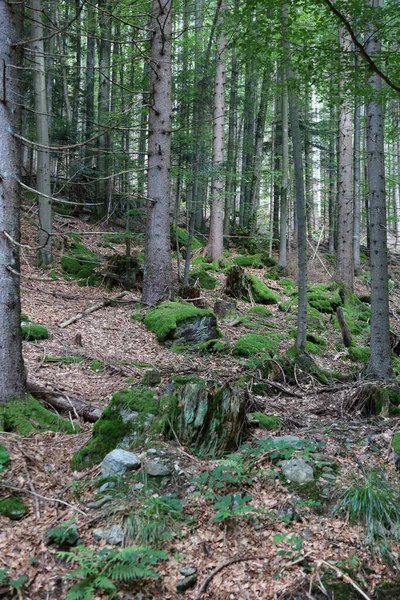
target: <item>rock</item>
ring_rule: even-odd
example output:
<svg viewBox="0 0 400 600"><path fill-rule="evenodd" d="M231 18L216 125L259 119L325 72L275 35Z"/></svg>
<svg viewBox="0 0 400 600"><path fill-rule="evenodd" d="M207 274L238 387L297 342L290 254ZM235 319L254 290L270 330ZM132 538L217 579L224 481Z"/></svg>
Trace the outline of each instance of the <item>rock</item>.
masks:
<svg viewBox="0 0 400 600"><path fill-rule="evenodd" d="M95 500L88 501L86 505L88 509L89 508L92 509L96 509L100 508L105 504L114 498L111 496L104 496L99 499Z"/></svg>
<svg viewBox="0 0 400 600"><path fill-rule="evenodd" d="M23 518L27 514L28 510L21 497L11 497L0 501L0 514L12 520L19 520Z"/></svg>
<svg viewBox="0 0 400 600"><path fill-rule="evenodd" d="M301 534L303 539L308 540L313 538L313 532L309 529L304 529Z"/></svg>
<svg viewBox="0 0 400 600"><path fill-rule="evenodd" d="M170 475L171 471L171 468L169 464L165 462L152 460L147 462L145 466L145 472L149 475L153 477L164 477Z"/></svg>
<svg viewBox="0 0 400 600"><path fill-rule="evenodd" d="M189 567L183 566L179 568L179 573L182 575L186 577L196 574L197 570L197 569L193 567Z"/></svg>
<svg viewBox="0 0 400 600"><path fill-rule="evenodd" d="M111 545L121 545L124 540L124 533L122 527L119 525L112 525L111 527L105 528L98 528L93 531L93 537L95 541L104 541Z"/></svg>
<svg viewBox="0 0 400 600"><path fill-rule="evenodd" d="M236 301L230 301L230 302L219 299L215 303L213 308L214 312L214 314L218 316L219 317L225 317L227 314L236 312L237 308L237 304Z"/></svg>
<svg viewBox="0 0 400 600"><path fill-rule="evenodd" d="M281 466L283 475L290 481L295 483L302 484L308 483L314 480L313 470L311 466L306 463L301 457L296 457L289 460L282 461Z"/></svg>
<svg viewBox="0 0 400 600"><path fill-rule="evenodd" d="M80 537L75 523L72 523L68 526L64 525L60 525L45 531L45 545L55 545L61 549L66 549L72 546L76 545Z"/></svg>
<svg viewBox="0 0 400 600"><path fill-rule="evenodd" d="M182 593L184 592L195 585L197 580L197 575L193 574L176 583L176 589L178 593Z"/></svg>
<svg viewBox="0 0 400 600"><path fill-rule="evenodd" d="M283 436L273 437L274 442L278 444L282 444L284 443L287 445L297 445L301 440L298 436L286 435Z"/></svg>
<svg viewBox="0 0 400 600"><path fill-rule="evenodd" d="M135 470L140 468L141 462L136 454L120 449L115 449L106 455L101 464L102 477L117 476L122 476L129 470Z"/></svg>

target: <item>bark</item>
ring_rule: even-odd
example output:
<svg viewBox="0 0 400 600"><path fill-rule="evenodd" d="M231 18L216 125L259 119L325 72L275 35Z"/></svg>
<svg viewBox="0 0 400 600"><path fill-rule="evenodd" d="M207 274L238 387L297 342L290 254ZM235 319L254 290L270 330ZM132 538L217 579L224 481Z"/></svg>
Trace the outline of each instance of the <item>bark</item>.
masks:
<svg viewBox="0 0 400 600"><path fill-rule="evenodd" d="M353 236L354 270L355 275L358 275L360 271L360 210L361 192L360 188L361 180L361 164L360 143L361 139L360 135L361 131L361 104L357 96L355 97L354 118L354 142L353 165L353 184L354 206L354 234ZM355 68L359 67L359 59L357 53L355 56Z"/></svg>
<svg viewBox="0 0 400 600"><path fill-rule="evenodd" d="M169 207L170 201L171 126L171 66L172 44L172 0L153 0L152 11L152 23L153 35L151 45L151 69L150 73L151 103L149 116L148 167L148 193L144 277L143 288L143 301L153 305L171 297L173 289L172 284Z"/></svg>
<svg viewBox="0 0 400 600"><path fill-rule="evenodd" d="M297 324L296 347L299 353L305 352L307 329L307 251L306 228L306 213L304 189L303 163L301 153L301 138L299 120L299 113L297 103L298 93L295 87L296 79L292 67L290 57L290 50L288 42L284 40L284 49L286 64L286 77L289 89L288 94L292 144L293 148L293 153L295 184L297 227L298 274L298 311ZM287 30L287 4L282 5L282 19L283 29Z"/></svg>
<svg viewBox="0 0 400 600"><path fill-rule="evenodd" d="M4 79L0 95L0 230L5 231L18 243L20 235L20 224L19 219L21 196L18 182L20 178L21 150L20 145L13 134L21 134L21 112L20 107L21 99L22 47L15 45L22 39L23 5L19 3L0 2L0 64L4 66L2 73ZM4 235L0 236L0 403L4 403L14 398L25 398L26 393L20 322L20 284L19 277L11 273L7 268L9 266L19 273L19 247L12 244Z"/></svg>
<svg viewBox="0 0 400 600"><path fill-rule="evenodd" d="M353 224L354 215L353 210L352 165L352 133L353 133L351 108L344 96L343 84L340 85L341 102L338 126L338 217L337 252L336 279L347 291L352 292L354 287ZM339 29L339 44L342 52L347 53L351 51L351 41L345 34L342 25Z"/></svg>
<svg viewBox="0 0 400 600"><path fill-rule="evenodd" d="M223 257L223 228L224 206L224 180L222 171L224 156L224 135L225 113L225 78L226 74L225 59L225 47L226 45L224 27L225 10L226 10L225 0L220 4L219 19L220 30L217 38L216 63L216 69L214 93L213 134L213 156L212 201L209 237L207 247L207 254L210 260L222 261Z"/></svg>
<svg viewBox="0 0 400 600"><path fill-rule="evenodd" d="M336 169L335 168L336 163L335 158L335 140L333 135L330 135L329 141L328 158L328 207L329 205L328 214L328 245L329 253L333 254L335 250L335 237L336 239L335 231L336 227L335 200ZM333 130L334 126L334 119L335 111L333 106L331 106L330 113L330 129Z"/></svg>
<svg viewBox="0 0 400 600"><path fill-rule="evenodd" d="M243 138L242 145L242 165L241 178L240 201L240 226L250 232L250 204L251 184L253 165L255 122L256 84L256 79L255 68L253 59L248 59L246 66L245 83L245 93L243 110L244 112Z"/></svg>
<svg viewBox="0 0 400 600"><path fill-rule="evenodd" d="M280 216L280 238L279 259L278 263L280 267L285 268L287 259L287 203L288 181L289 159L288 117L288 100L287 91L285 88L282 93L282 104L281 108L282 128L282 168L281 191Z"/></svg>
<svg viewBox="0 0 400 600"><path fill-rule="evenodd" d="M94 9L92 5L88 3L87 8L87 27L88 31L87 36L86 62L85 85L85 116L84 139L86 140L91 138L93 134L94 108L94 84L95 62L95 37L94 14ZM86 169L92 169L92 154L87 145L84 146L85 158L85 163Z"/></svg>
<svg viewBox="0 0 400 600"><path fill-rule="evenodd" d="M368 191L370 211L371 310L371 354L367 372L370 377L384 380L392 377L389 313L387 234L385 183L384 141L384 124L381 92L381 80L378 74L370 76L369 83L373 93L366 105L367 129L368 185ZM373 27L366 35L368 53L375 57L380 51L380 41ZM383 0L369 0L369 6L374 7L379 7L383 5Z"/></svg>
<svg viewBox="0 0 400 600"><path fill-rule="evenodd" d="M41 0L31 0L30 5L32 24L31 30L32 38L38 40L32 44L35 68L33 72L34 86L34 100L37 142L43 146L49 146L49 123L44 51ZM50 265L53 260L51 246L52 219L51 192L50 155L49 149L38 147L37 152L37 174L36 187L38 191L39 213L39 248L38 259L40 264Z"/></svg>
<svg viewBox="0 0 400 600"><path fill-rule="evenodd" d="M27 386L28 392L43 404L51 406L58 410L68 413L75 413L86 421L91 422L97 421L100 417L103 409L93 405L83 399L77 397L68 393L63 393L47 389L28 381Z"/></svg>
<svg viewBox="0 0 400 600"><path fill-rule="evenodd" d="M227 165L226 188L225 203L224 226L223 227L225 235L229 235L232 210L234 206L234 199L236 183L236 164L235 157L236 155L235 148L237 128L237 97L238 75L238 71L237 48L232 48L231 71L231 76L229 102L229 119L228 130L227 153L226 163ZM236 218L235 213L232 218Z"/></svg>

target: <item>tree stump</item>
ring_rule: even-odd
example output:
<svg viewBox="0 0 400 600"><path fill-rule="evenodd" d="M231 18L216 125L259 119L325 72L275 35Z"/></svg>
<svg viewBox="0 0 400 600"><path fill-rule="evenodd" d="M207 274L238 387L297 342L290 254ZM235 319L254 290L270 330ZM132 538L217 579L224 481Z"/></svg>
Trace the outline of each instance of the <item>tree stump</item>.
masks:
<svg viewBox="0 0 400 600"><path fill-rule="evenodd" d="M227 384L217 389L207 386L206 381L189 383L181 387L178 392L178 408L175 423L177 435L181 441L195 449L199 455L205 458L213 458L220 457L228 452L236 451L246 435L248 427L246 415L245 402L243 395L236 389Z"/></svg>

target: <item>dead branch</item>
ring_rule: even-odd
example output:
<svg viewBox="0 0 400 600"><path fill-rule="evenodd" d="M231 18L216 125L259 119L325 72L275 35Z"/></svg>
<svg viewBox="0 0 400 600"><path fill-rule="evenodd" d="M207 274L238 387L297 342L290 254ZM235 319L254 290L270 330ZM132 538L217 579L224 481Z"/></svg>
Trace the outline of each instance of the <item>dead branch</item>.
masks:
<svg viewBox="0 0 400 600"><path fill-rule="evenodd" d="M0 487L21 493L30 494L38 498L42 499L46 501L58 503L66 506L87 517L87 514L83 511L77 507L57 498L50 498L42 495L38 493L25 488L20 488L9 485L4 483L0 483Z"/></svg>
<svg viewBox="0 0 400 600"><path fill-rule="evenodd" d="M91 307L64 322L59 325L60 328L64 328L73 323L79 320L85 316L94 312L104 307L109 306L112 302L118 300L129 293L125 291L119 293L112 297L97 303Z"/></svg>
<svg viewBox="0 0 400 600"><path fill-rule="evenodd" d="M49 390L40 386L35 383L28 381L27 386L28 392L38 400L64 412L70 412L73 410L81 417L85 420L93 423L99 419L102 412L102 408L90 404L86 401L68 393L61 393L53 390Z"/></svg>

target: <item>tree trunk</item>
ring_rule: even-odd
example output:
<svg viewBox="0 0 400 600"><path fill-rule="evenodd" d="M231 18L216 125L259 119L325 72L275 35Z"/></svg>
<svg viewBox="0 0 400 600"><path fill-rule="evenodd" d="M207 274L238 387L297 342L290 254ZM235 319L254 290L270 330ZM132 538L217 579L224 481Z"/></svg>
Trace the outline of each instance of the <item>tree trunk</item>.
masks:
<svg viewBox="0 0 400 600"><path fill-rule="evenodd" d="M358 275L360 271L360 222L361 180L360 176L361 172L361 168L360 143L361 139L360 135L361 131L361 104L356 94L355 98L354 115L354 143L353 166L353 184L354 206L354 245L353 249L354 259L354 271L355 275ZM358 54L356 52L355 57L355 68L358 68L360 61Z"/></svg>
<svg viewBox="0 0 400 600"><path fill-rule="evenodd" d="M393 375L391 359L389 311L388 272L387 241L387 230L385 184L384 143L384 122L381 95L381 79L377 74L373 74L369 80L373 95L366 104L367 132L368 182L370 212L371 268L371 353L368 368L368 375L373 378L382 379L390 379ZM367 52L372 56L376 56L380 51L380 42L374 27L366 34L367 44ZM374 8L383 6L383 0L369 0L369 5Z"/></svg>
<svg viewBox="0 0 400 600"><path fill-rule="evenodd" d="M87 140L91 138L93 134L94 108L94 83L95 61L95 34L94 13L94 9L92 5L88 3L87 8L87 15L86 19L88 32L87 36L85 86L85 115L84 140ZM85 159L85 167L88 171L92 169L92 159L93 153L89 150L89 145L84 145Z"/></svg>
<svg viewBox="0 0 400 600"><path fill-rule="evenodd" d="M288 99L286 87L285 85L282 94L281 118L282 126L282 167L281 190L280 217L280 233L279 266L285 269L287 258L287 200L288 182L289 160L289 149L288 126Z"/></svg>
<svg viewBox="0 0 400 600"><path fill-rule="evenodd" d="M5 65L3 72L4 81L2 87L0 106L0 162L1 166L0 189L0 230L6 232L18 243L20 235L20 224L19 220L21 199L19 186L21 157L20 144L14 134L21 134L21 93L22 46L17 44L22 40L23 24L23 5L19 3L0 2L0 64ZM22 353L22 343L20 323L20 281L18 276L11 273L6 267L11 266L15 271L19 271L19 248L8 240L5 236L1 235L0 242L0 404L15 398L26 398L25 375Z"/></svg>
<svg viewBox="0 0 400 600"><path fill-rule="evenodd" d="M50 161L49 142L49 123L45 69L45 58L44 51L41 0L31 0L30 5L32 20L31 34L33 39L37 40L32 45L32 50L34 57L35 68L33 72L34 86L34 99L37 141L40 145L37 150L37 174L36 187L38 191L39 211L39 248L38 259L40 264L50 265L53 260L51 246L52 218Z"/></svg>
<svg viewBox="0 0 400 600"><path fill-rule="evenodd" d="M217 39L215 84L214 93L213 134L213 158L212 201L209 237L207 247L207 254L210 260L222 261L223 257L223 227L224 205L224 180L222 171L224 156L224 135L225 113L225 78L226 74L225 59L225 34L224 30L225 10L226 9L225 0L220 4L219 21L220 30Z"/></svg>
<svg viewBox="0 0 400 600"><path fill-rule="evenodd" d="M235 148L237 128L237 100L238 72L237 49L232 48L230 89L229 102L229 119L227 149L227 169L225 197L224 234L229 236L230 228L230 222L234 204L234 199L236 180L236 164L235 157L236 155ZM236 215L233 213L233 219L236 219Z"/></svg>
<svg viewBox="0 0 400 600"><path fill-rule="evenodd" d="M338 126L338 220L337 225L338 229L337 242L337 261L335 278L347 291L352 292L354 287L353 226L354 215L353 210L352 165L352 116L350 107L344 96L343 84L341 82L340 86L341 102ZM348 54L351 50L351 39L346 35L344 27L339 26L339 43L341 52ZM346 63L343 57L341 62Z"/></svg>
<svg viewBox="0 0 400 600"><path fill-rule="evenodd" d="M152 19L153 35L151 45L151 68L150 75L151 103L149 116L148 167L148 188L147 215L143 295L143 302L154 304L171 297L173 291L172 280L169 207L170 203L171 126L171 67L172 45L172 0L153 0L152 9Z"/></svg>

